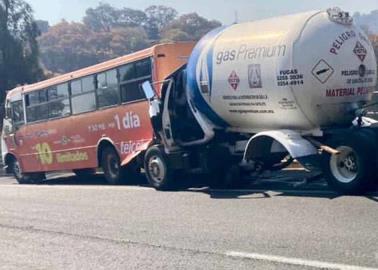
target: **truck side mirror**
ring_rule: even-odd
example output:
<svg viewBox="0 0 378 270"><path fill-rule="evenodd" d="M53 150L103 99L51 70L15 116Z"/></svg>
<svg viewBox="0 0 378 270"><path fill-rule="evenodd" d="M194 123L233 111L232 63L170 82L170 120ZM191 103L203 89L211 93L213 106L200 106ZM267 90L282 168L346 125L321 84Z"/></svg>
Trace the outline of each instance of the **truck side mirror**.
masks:
<svg viewBox="0 0 378 270"><path fill-rule="evenodd" d="M147 99L150 100L155 96L155 92L152 87L149 81L147 81L142 84L142 88L144 92Z"/></svg>

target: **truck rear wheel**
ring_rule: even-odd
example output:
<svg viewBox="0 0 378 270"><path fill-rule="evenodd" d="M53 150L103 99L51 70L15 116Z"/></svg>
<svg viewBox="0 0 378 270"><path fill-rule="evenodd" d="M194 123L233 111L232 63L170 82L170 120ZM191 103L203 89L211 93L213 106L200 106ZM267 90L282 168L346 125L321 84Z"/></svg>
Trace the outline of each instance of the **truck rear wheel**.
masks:
<svg viewBox="0 0 378 270"><path fill-rule="evenodd" d="M332 155L328 154L324 154L324 173L328 183L331 187L340 192L346 194L360 194L369 190L372 186L374 182L374 176L375 164L374 151L371 151L367 142L363 136L359 134L354 134L349 137L331 140L328 144L338 150L339 154Z"/></svg>
<svg viewBox="0 0 378 270"><path fill-rule="evenodd" d="M174 188L173 183L174 179L173 178L173 171L170 167L168 163L168 158L162 149L157 146L151 146L147 151L145 155L144 167L148 181L155 189L160 190L169 190Z"/></svg>

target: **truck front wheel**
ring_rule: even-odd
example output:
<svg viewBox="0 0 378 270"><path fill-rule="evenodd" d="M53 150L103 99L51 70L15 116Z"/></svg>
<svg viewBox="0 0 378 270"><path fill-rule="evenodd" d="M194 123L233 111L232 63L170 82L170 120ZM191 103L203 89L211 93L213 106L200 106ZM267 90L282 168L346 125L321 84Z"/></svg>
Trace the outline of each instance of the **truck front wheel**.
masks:
<svg viewBox="0 0 378 270"><path fill-rule="evenodd" d="M164 152L164 150L157 146L151 146L147 151L145 155L144 166L145 171L148 181L155 189L160 190L169 190L173 188L173 172L168 163L168 158Z"/></svg>
<svg viewBox="0 0 378 270"><path fill-rule="evenodd" d="M328 183L331 187L340 192L346 194L360 194L369 190L372 186L374 182L374 178L375 160L373 151L370 150L367 142L364 137L356 133L354 136L347 137L329 141L328 145L333 147L340 153L331 155L329 154L324 154L324 173Z"/></svg>

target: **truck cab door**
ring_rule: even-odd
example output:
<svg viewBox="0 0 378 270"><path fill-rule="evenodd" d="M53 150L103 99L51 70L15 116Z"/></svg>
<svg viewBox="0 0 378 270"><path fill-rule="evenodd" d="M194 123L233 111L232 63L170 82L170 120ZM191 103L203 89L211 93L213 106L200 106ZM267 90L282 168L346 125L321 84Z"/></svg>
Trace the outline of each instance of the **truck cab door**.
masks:
<svg viewBox="0 0 378 270"><path fill-rule="evenodd" d="M165 81L162 88L163 95L161 99L151 92L153 92L152 86L147 82L142 85L142 87L150 104L150 115L155 132L159 135L167 151L175 151L183 147L203 144L209 141L214 135L213 127L204 118L194 106L190 104L185 82L186 74L185 69L180 69L173 74ZM206 79L203 84L207 84Z"/></svg>
<svg viewBox="0 0 378 270"><path fill-rule="evenodd" d="M149 103L149 113L151 120L155 133L162 141L165 147L169 151L173 151L177 149L173 136L171 126L171 120L170 113L168 108L170 95L173 84L173 79L170 79L163 82L164 96L162 100L157 96L151 85L148 81L142 84L142 88Z"/></svg>

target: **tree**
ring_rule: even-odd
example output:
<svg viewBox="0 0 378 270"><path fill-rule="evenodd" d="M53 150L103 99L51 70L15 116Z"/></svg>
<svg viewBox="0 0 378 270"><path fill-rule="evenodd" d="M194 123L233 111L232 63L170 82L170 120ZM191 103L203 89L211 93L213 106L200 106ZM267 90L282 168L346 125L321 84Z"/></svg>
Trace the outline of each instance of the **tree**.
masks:
<svg viewBox="0 0 378 270"><path fill-rule="evenodd" d="M113 28L120 27L138 27L143 26L147 23L147 18L146 14L142 11L129 8L117 9L113 7L108 4L100 3L98 7L94 8L90 8L86 10L86 15L83 19L84 24L93 31L99 32L103 31L106 32L110 32Z"/></svg>
<svg viewBox="0 0 378 270"><path fill-rule="evenodd" d="M154 40L158 40L160 37L160 32L167 26L175 19L177 18L178 13L174 8L168 7L161 5L153 5L145 9L145 13L147 17L147 19L146 30L148 34L150 39Z"/></svg>
<svg viewBox="0 0 378 270"><path fill-rule="evenodd" d="M116 28L112 30L111 35L111 40L109 45L109 49L111 52L108 57L111 58L123 55L146 48L149 44L148 43L147 33L145 31L142 27L119 27L121 28Z"/></svg>
<svg viewBox="0 0 378 270"><path fill-rule="evenodd" d="M39 38L43 65L49 70L55 73L64 73L91 65L145 48L156 42L199 40L205 33L222 24L216 21L210 21L194 13L184 15L177 18L177 11L172 8L164 6L150 6L144 11L127 8L118 9L113 7L108 4L100 3L97 7L88 9L82 23L69 23L64 21L52 27Z"/></svg>
<svg viewBox="0 0 378 270"><path fill-rule="evenodd" d="M47 69L56 73L62 73L80 68L84 66L88 66L97 63L97 59L93 57L93 52L91 52L91 41L94 40L93 33L88 27L80 23L69 23L63 20L62 22L50 28L48 32L44 34L38 39L41 47L41 59Z"/></svg>
<svg viewBox="0 0 378 270"><path fill-rule="evenodd" d="M93 31L87 26L81 23L69 23L63 20L62 22L50 28L50 30L39 38L41 49L42 61L48 70L57 73L63 73L75 70L117 57L142 49L148 46L147 39L147 35L145 31L142 27L114 27L107 31Z"/></svg>
<svg viewBox="0 0 378 270"><path fill-rule="evenodd" d="M39 34L38 29L33 17L33 12L30 6L22 0L0 0L0 102L3 102L5 97L5 90L9 90L19 84L30 83L43 79L43 72L39 65L39 49L36 39Z"/></svg>
<svg viewBox="0 0 378 270"><path fill-rule="evenodd" d="M180 41L180 39L184 37L184 38L188 37L192 40L198 40L211 30L220 26L222 26L220 22L213 20L208 20L200 16L196 13L190 13L181 16L166 27L163 31L162 37L167 39L174 38L173 41ZM185 37L183 33L187 33Z"/></svg>
<svg viewBox="0 0 378 270"><path fill-rule="evenodd" d="M143 27L146 25L147 21L147 15L142 11L129 8L124 8L120 10L118 10L118 19L115 25L115 26L120 27Z"/></svg>
<svg viewBox="0 0 378 270"><path fill-rule="evenodd" d="M367 14L361 14L358 12L356 12L353 16L354 19L357 25L364 26L362 25L368 26L369 29L371 33L378 34L378 9L376 10L374 10Z"/></svg>
<svg viewBox="0 0 378 270"><path fill-rule="evenodd" d="M173 28L165 31L162 35L161 43L162 42L172 42L185 41L189 41L193 40L192 36L180 29L174 28Z"/></svg>
<svg viewBox="0 0 378 270"><path fill-rule="evenodd" d="M49 23L48 21L40 20L36 20L35 22L37 26L37 27L41 34L44 33L48 32L48 31L50 27Z"/></svg>
<svg viewBox="0 0 378 270"><path fill-rule="evenodd" d="M118 14L116 9L108 4L102 3L100 3L98 7L94 8L90 8L86 10L86 14L84 18L83 19L84 24L90 29L94 31L110 31L111 28L116 22Z"/></svg>

